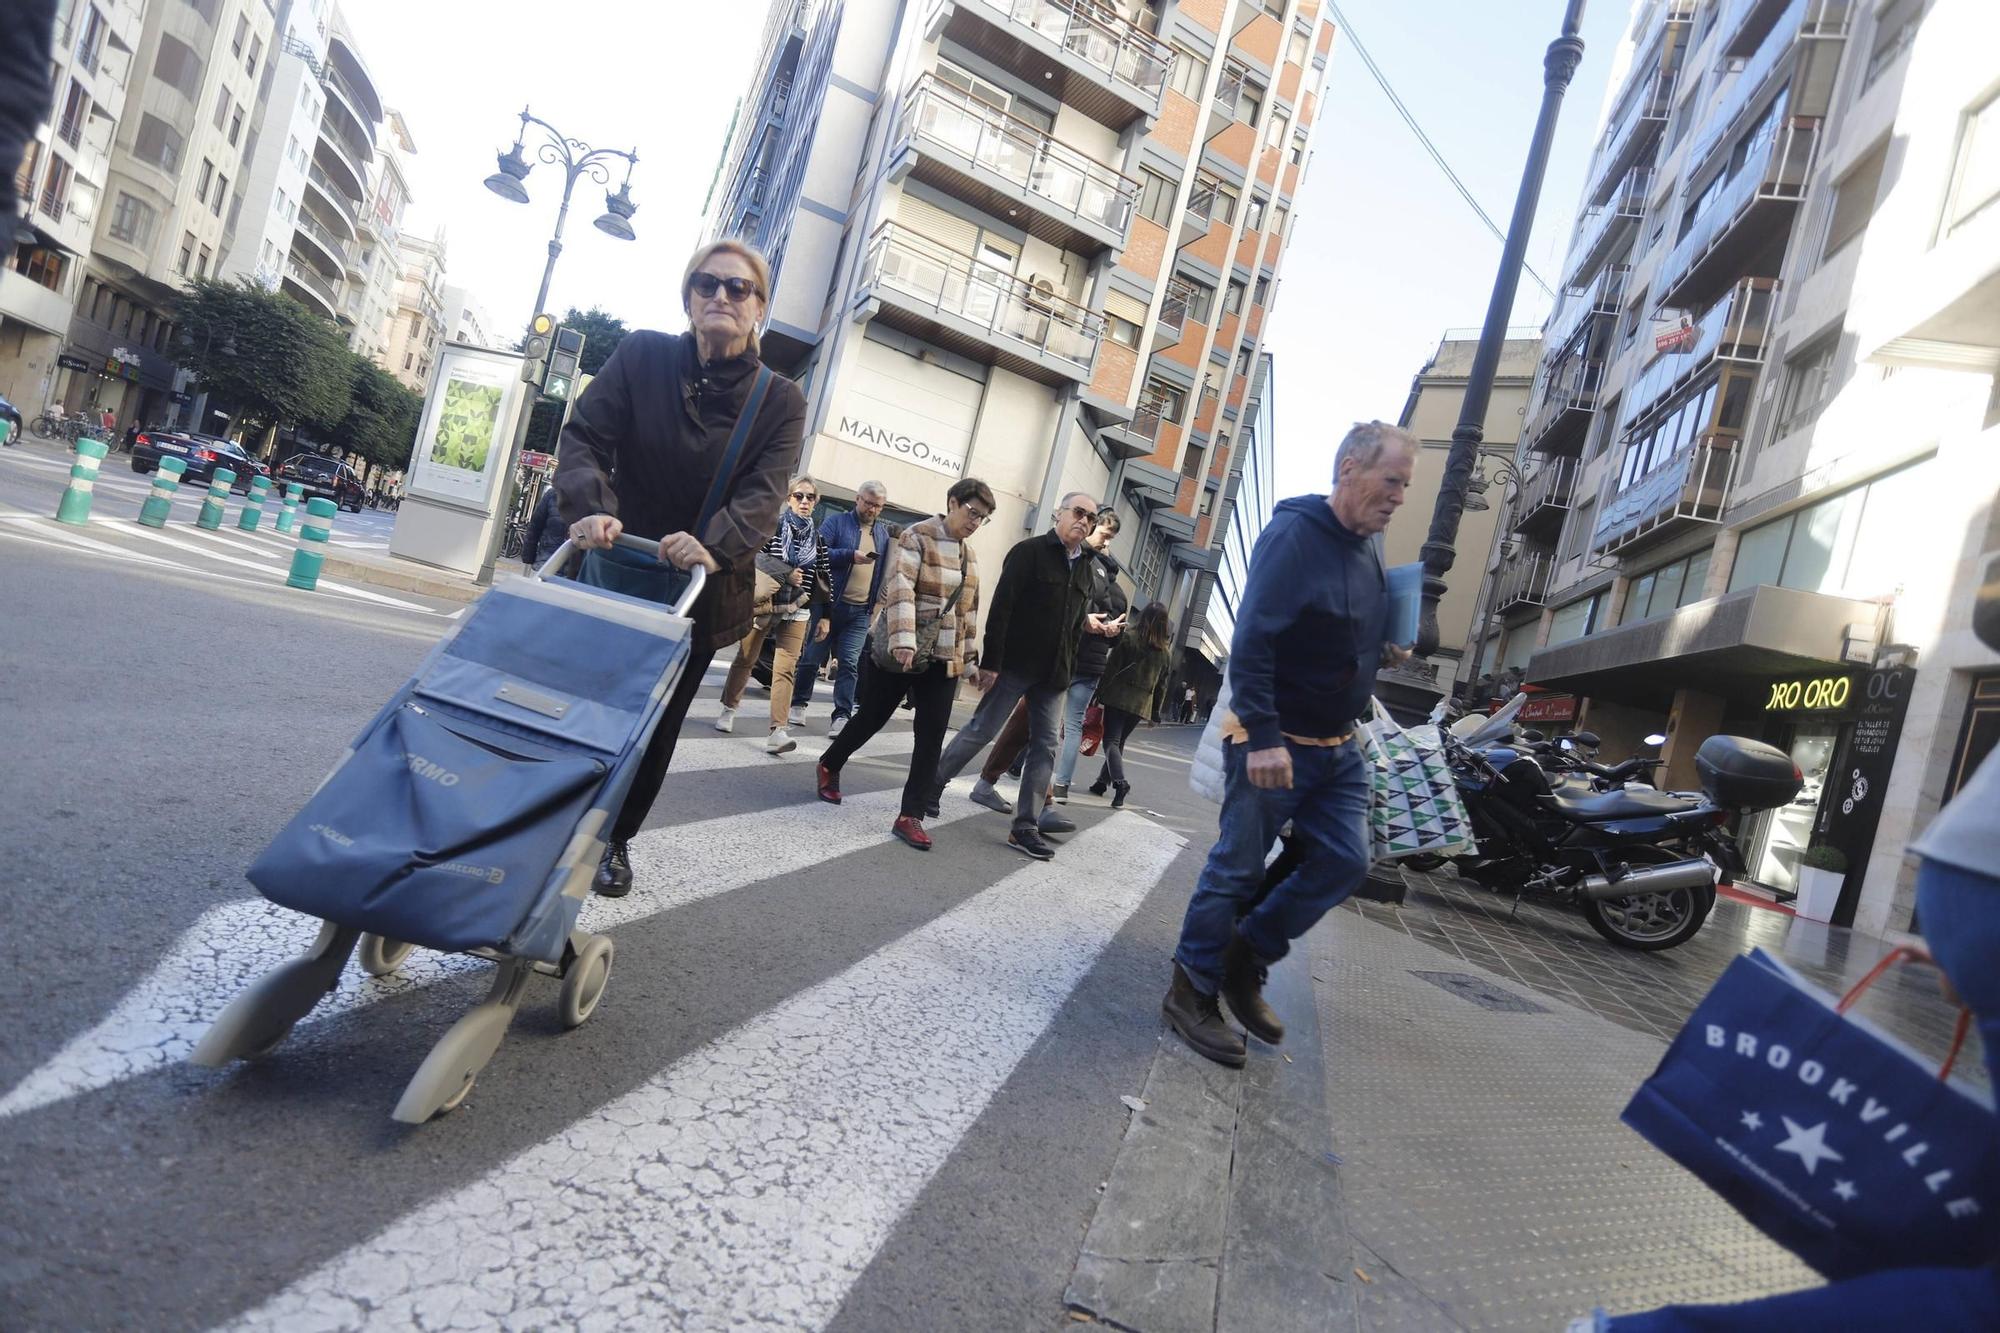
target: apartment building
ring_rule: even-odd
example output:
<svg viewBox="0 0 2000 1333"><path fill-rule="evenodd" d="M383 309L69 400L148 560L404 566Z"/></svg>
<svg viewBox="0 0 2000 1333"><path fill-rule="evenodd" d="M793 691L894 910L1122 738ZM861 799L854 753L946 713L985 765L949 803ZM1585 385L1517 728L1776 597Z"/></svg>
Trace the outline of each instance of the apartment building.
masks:
<svg viewBox="0 0 2000 1333"><path fill-rule="evenodd" d="M483 347L499 348L504 346L490 317L480 303L463 287L447 283L443 288L441 325L444 337L452 341Z"/></svg>
<svg viewBox="0 0 2000 1333"><path fill-rule="evenodd" d="M185 421L191 408L185 373L176 369L172 354L171 300L189 279L215 276L227 252L226 233L243 196L245 166L253 146L250 119L261 79L266 76L276 13L268 0L154 0L141 8L137 42L124 72L125 100L112 135L102 196L95 201L94 228L50 397L67 410L111 410L121 421ZM67 15L74 30L85 34L102 9L96 0L79 0Z"/></svg>
<svg viewBox="0 0 2000 1333"><path fill-rule="evenodd" d="M0 265L0 394L32 414L57 399L57 377L65 359L71 372L95 378L110 366L65 348L99 211L104 205L114 133L123 111L143 28L140 0L71 0L60 7L53 39L52 100L18 170L15 184L27 210L24 221L33 239L6 236L6 262ZM15 219L0 220L11 229Z"/></svg>
<svg viewBox="0 0 2000 1333"><path fill-rule="evenodd" d="M1199 672L1192 662L1183 661L1183 674L1195 678L1204 699L1212 699L1229 655L1251 556L1278 499L1275 466L1275 407L1274 356L1260 352L1257 376L1250 387L1251 419L1244 429L1232 467L1231 486L1224 488L1233 495L1231 516L1218 539L1218 561L1215 584L1192 644L1213 673Z"/></svg>
<svg viewBox="0 0 2000 1333"><path fill-rule="evenodd" d="M1983 558L2000 548L2000 403L1993 373L2000 364L2000 9L1982 0L1647 0L1634 6L1621 76L1596 151L1522 445L1524 479L1506 519L1519 552L1494 583L1499 658L1545 689L1577 700L1576 718L1620 753L1656 728L1668 734L1668 783L1692 785L1694 749L1715 732L1751 735L1788 749L1807 778L1793 806L1743 819L1737 832L1757 883L1788 891L1807 846L1831 845L1850 863L1837 919L1872 931L1909 926L1913 863L1904 849L1992 746L2000 726L2000 663L1969 632L1969 604Z"/></svg>
<svg viewBox="0 0 2000 1333"><path fill-rule="evenodd" d="M444 232L442 228L429 240L405 234L398 244L401 272L387 339L385 368L407 386L420 394L427 392L440 343L451 338L451 330L445 319L446 267Z"/></svg>
<svg viewBox="0 0 2000 1333"><path fill-rule="evenodd" d="M1412 710L1427 712L1438 693L1476 674L1477 653L1466 649L1475 636L1476 619L1483 613L1484 576L1504 554L1497 545L1505 483L1510 476L1542 347L1539 329L1509 329L1496 368L1484 420L1479 462L1472 475L1456 542L1457 560L1438 608L1438 649L1380 675L1384 701L1396 705L1396 691L1407 689ZM1430 359L1416 374L1397 424L1415 434L1422 445L1402 511L1384 535L1384 561L1390 566L1420 562L1479 341L1480 329L1447 329Z"/></svg>
<svg viewBox="0 0 2000 1333"><path fill-rule="evenodd" d="M906 516L936 511L950 482L974 474L995 488L999 513L975 544L990 564L1021 536L1046 528L1059 497L1072 489L1103 498L1127 517L1116 551L1139 597L1169 601L1184 645L1195 641L1234 500L1239 435L1256 414L1251 391L1334 32L1314 0L947 0L904 6L782 0L772 6L755 79L722 160L708 230L752 239L771 256L777 273L764 355L808 388L808 465L828 496L848 495L865 478L887 482L892 509Z"/></svg>

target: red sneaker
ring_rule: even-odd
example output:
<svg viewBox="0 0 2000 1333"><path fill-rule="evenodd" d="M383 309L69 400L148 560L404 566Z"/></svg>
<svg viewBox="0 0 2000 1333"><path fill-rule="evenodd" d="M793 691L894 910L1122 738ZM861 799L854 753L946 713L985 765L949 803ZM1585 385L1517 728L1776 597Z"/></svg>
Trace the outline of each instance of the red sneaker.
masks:
<svg viewBox="0 0 2000 1333"><path fill-rule="evenodd" d="M840 804L842 800L838 774L822 763L816 765L818 799L831 804Z"/></svg>
<svg viewBox="0 0 2000 1333"><path fill-rule="evenodd" d="M899 816L894 822L892 829L893 835L915 849L925 851L931 850L933 845L932 840L924 829L921 821L915 817Z"/></svg>

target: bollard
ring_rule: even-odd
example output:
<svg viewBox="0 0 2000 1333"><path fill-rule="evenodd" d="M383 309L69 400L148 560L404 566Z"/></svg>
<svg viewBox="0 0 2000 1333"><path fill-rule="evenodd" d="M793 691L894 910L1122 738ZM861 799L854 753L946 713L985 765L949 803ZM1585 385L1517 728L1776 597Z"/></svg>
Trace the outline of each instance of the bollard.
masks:
<svg viewBox="0 0 2000 1333"><path fill-rule="evenodd" d="M186 464L179 458L161 458L154 477L152 490L142 506L138 521L143 525L157 528L164 527L169 516Z"/></svg>
<svg viewBox="0 0 2000 1333"><path fill-rule="evenodd" d="M266 478L259 476L252 479L249 493L240 514L237 526L242 531L254 532L257 528L261 518L263 506L268 496L269 484Z"/></svg>
<svg viewBox="0 0 2000 1333"><path fill-rule="evenodd" d="M302 484L294 483L287 487L283 499L280 513L275 522L276 530L281 533L290 533L294 528L297 506L303 495Z"/></svg>
<svg viewBox="0 0 2000 1333"><path fill-rule="evenodd" d="M235 479L235 472L227 468L217 468L212 472L209 490L203 501L197 520L197 527L213 531L219 529L226 510L226 503Z"/></svg>
<svg viewBox="0 0 2000 1333"><path fill-rule="evenodd" d="M336 510L333 502L323 498L314 498L307 503L307 516L300 530L300 543L294 554L286 585L309 591L316 587L324 557L324 550Z"/></svg>
<svg viewBox="0 0 2000 1333"><path fill-rule="evenodd" d="M106 444L90 438L80 438L76 444L76 456L67 486L60 500L56 516L58 522L82 526L88 521L94 484L102 460L108 452Z"/></svg>

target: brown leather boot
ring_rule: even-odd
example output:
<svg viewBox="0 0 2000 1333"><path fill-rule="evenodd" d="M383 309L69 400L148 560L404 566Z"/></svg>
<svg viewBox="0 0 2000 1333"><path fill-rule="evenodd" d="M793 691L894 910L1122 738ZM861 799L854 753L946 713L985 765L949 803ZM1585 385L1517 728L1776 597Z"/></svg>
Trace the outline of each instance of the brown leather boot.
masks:
<svg viewBox="0 0 2000 1333"><path fill-rule="evenodd" d="M1176 1032L1198 1053L1225 1066L1242 1067L1248 1055L1243 1039L1221 1016L1217 997L1204 994L1197 990L1181 966L1176 962L1171 986L1163 1002L1163 1013Z"/></svg>
<svg viewBox="0 0 2000 1333"><path fill-rule="evenodd" d="M1224 976L1220 990L1231 1012L1251 1035L1268 1044L1277 1045L1283 1040L1285 1026L1261 996L1261 990L1268 977L1268 968L1257 957L1239 933L1234 933L1224 953Z"/></svg>

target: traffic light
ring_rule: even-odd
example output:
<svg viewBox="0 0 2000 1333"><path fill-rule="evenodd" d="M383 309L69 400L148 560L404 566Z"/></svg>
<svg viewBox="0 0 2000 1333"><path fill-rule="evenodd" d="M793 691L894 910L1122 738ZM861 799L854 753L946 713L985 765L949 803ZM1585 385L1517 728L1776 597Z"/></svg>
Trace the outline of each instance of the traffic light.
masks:
<svg viewBox="0 0 2000 1333"><path fill-rule="evenodd" d="M569 398L580 367L581 354L585 344L585 335L576 329L560 327L555 330L548 356L546 372L542 381L542 392L545 397L564 402Z"/></svg>
<svg viewBox="0 0 2000 1333"><path fill-rule="evenodd" d="M522 378L524 382L539 385L544 379L552 334L557 329L553 317L545 313L538 313L533 319L523 345L524 362L522 368Z"/></svg>

